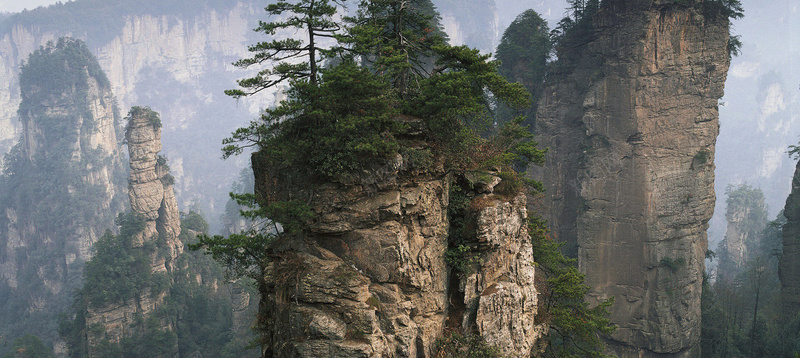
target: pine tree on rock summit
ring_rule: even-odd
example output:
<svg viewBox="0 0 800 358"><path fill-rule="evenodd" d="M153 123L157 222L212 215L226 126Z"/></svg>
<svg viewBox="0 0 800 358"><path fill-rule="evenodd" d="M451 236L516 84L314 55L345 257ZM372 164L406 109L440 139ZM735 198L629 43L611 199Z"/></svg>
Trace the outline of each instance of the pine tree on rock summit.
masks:
<svg viewBox="0 0 800 358"><path fill-rule="evenodd" d="M265 65L268 67L261 70L253 77L237 81L241 89L225 90L226 94L235 98L249 96L289 80L307 79L312 85L318 82L318 70L326 52L320 44L321 39L333 38L341 28L340 24L333 20L339 6L343 5L344 0L301 0L295 1L279 0L274 4L268 5L265 9L267 13L273 16L287 15L281 20L272 22L259 21L259 27L253 30L272 37L280 30L294 29L305 32L305 41L296 38L276 39L260 42L247 48L254 56L236 61L234 65L241 68L248 68L255 65ZM304 62L298 63L296 59L307 57Z"/></svg>

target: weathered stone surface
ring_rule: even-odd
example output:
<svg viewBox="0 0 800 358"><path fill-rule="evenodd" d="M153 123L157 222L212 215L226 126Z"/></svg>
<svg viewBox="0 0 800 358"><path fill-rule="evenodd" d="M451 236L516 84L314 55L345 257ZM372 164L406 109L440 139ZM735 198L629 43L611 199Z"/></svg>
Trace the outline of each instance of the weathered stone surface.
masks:
<svg viewBox="0 0 800 358"><path fill-rule="evenodd" d="M612 319L619 327L609 340L611 350L622 357L686 357L698 354L700 334L700 298L708 222L714 209L714 147L718 130L717 100L721 98L729 62L727 21L707 19L692 6L682 6L671 1L610 1L596 21L595 39L565 51L562 72L551 77L539 106L538 139L542 147L549 147L545 166L534 174L546 184L547 196L541 209L558 239L568 242L565 249L578 258L580 268L593 290L588 300L593 303L615 296ZM680 264L674 271L666 262Z"/></svg>
<svg viewBox="0 0 800 358"><path fill-rule="evenodd" d="M267 294L270 327L267 356L282 357L376 357L388 356L429 357L435 340L442 331L447 307L446 294L447 271L444 259L447 242L446 230L447 224L448 177L441 174L412 180L398 179L396 169L393 175L386 175L374 185L341 187L334 184L326 184L317 189L310 203L321 219L311 224L304 244L294 243L290 250L282 252L270 271L269 282L274 282L275 289ZM378 186L386 189L375 191L369 188Z"/></svg>
<svg viewBox="0 0 800 358"><path fill-rule="evenodd" d="M102 340L108 339L111 342L117 342L124 337L134 334L132 326L135 324L136 317L144 313L153 312L164 299L165 293L160 294L156 297L151 297L150 292L143 292L140 299L135 302L126 302L113 304L100 308L92 308L87 311L86 324L89 325L102 326L104 330L103 335L98 335L90 333L86 335L87 342L91 356L97 356L91 353L99 344Z"/></svg>
<svg viewBox="0 0 800 358"><path fill-rule="evenodd" d="M498 185L501 181L500 177L491 174L485 173L466 173L463 177L480 193L492 193L494 187Z"/></svg>
<svg viewBox="0 0 800 358"><path fill-rule="evenodd" d="M783 227L783 252L779 262L779 276L781 284L781 292L782 300L788 312L795 313L800 313L800 163L799 161L792 182L792 191L786 201L783 213L787 220L786 224Z"/></svg>
<svg viewBox="0 0 800 358"><path fill-rule="evenodd" d="M302 238L295 238L272 249L274 259L265 278L272 288L264 293L263 310L268 327L266 357L435 357L434 342L443 335L447 322L457 322L468 334L476 330L490 344L498 347L510 356L528 356L543 329L534 325L538 295L534 286L534 261L525 222L527 214L524 195L508 200L495 195L479 195L479 200L491 203L474 213L476 231L472 236L483 263L477 270L460 280L453 280L445 259L448 242L448 211L451 177L439 165L428 171L412 170L401 156L347 184L319 183L294 189L290 186L266 186L276 183L268 168L261 167L257 152L253 159L257 193L266 199L288 195L305 198L316 214ZM452 297L469 304L455 307Z"/></svg>
<svg viewBox="0 0 800 358"><path fill-rule="evenodd" d="M180 223L177 203L172 185L167 179L171 177L167 170L165 159L158 155L162 148L161 139L161 123L152 118L158 118L158 114L147 108L134 107L128 120L127 129L125 136L128 146L130 165L129 188L128 194L132 211L145 217L146 221L146 228L135 241L139 244L157 239L160 234L164 239L169 252L166 259L167 263L178 256L182 251L183 246L178 237L180 233Z"/></svg>
<svg viewBox="0 0 800 358"><path fill-rule="evenodd" d="M479 250L478 268L465 274L462 286L466 311L462 319L462 326L470 330L473 325L488 344L500 348L505 356L514 357L529 357L538 340L545 332L545 326L535 325L534 319L537 313L537 291L534 285L535 271L535 261L527 228L526 198L522 194L509 201L495 195L479 195L472 201L485 202L487 207L479 208L475 216L477 224L474 244Z"/></svg>

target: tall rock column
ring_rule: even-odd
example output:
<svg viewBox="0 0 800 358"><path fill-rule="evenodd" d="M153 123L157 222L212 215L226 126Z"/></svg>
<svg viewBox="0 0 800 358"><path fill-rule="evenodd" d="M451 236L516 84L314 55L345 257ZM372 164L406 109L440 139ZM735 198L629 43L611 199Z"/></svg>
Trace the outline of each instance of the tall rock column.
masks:
<svg viewBox="0 0 800 358"><path fill-rule="evenodd" d="M717 269L717 279L730 283L741 273L745 270L745 265L751 260L758 256L757 248L763 236L768 221L767 216L767 209L761 189L754 189L745 184L736 189L727 191L726 210L726 219L728 223L724 239L720 244L720 248L717 253L719 257Z"/></svg>
<svg viewBox="0 0 800 358"><path fill-rule="evenodd" d="M161 122L158 113L144 107L133 107L129 113L125 136L128 147L130 159L129 196L132 213L143 219L142 228L131 237L122 237L122 232L115 240L129 240L133 248L146 251L149 262L151 278L158 274L170 281L176 259L184 249L179 237L181 229L179 213L172 186L173 180L165 159L158 154L161 149ZM85 315L86 327L102 327L102 330L90 330L87 334L88 354L92 357L99 357L105 354L102 350L108 343L119 344L121 339L141 333L142 329L153 330L174 331L173 323L162 318L158 318L159 326L142 328L140 321L153 315L164 302L165 297L169 294L169 288L155 292L153 286L134 293L129 298L108 302L101 305L93 304L88 305ZM153 353L154 358L166 356ZM177 344L173 350L177 352Z"/></svg>
<svg viewBox="0 0 800 358"><path fill-rule="evenodd" d="M610 351L622 357L691 357L699 354L701 289L707 245L706 230L714 208L714 148L718 130L718 99L722 97L729 62L727 18L705 18L698 2L678 2L662 0L606 1L596 16L590 39L559 50L560 72L552 75L539 105L538 128L540 145L549 148L545 166L534 173L548 188L543 210L557 238L567 242L566 249L579 260L579 267L592 291L587 299L593 303L615 296L612 319L619 327L608 340Z"/></svg>
<svg viewBox="0 0 800 358"><path fill-rule="evenodd" d="M165 258L169 260L176 258L182 251L183 247L178 237L180 233L180 221L178 208L173 187L174 179L170 173L166 158L158 154L162 150L161 135L161 122L159 114L147 108L133 107L129 113L126 135L130 158L129 197L132 212L143 215L145 219L146 227L135 240L140 244L144 242L159 239L163 240L169 251ZM158 266L157 270L166 269L164 265L158 265L154 264L154 269Z"/></svg>
<svg viewBox="0 0 800 358"><path fill-rule="evenodd" d="M449 177L442 172L403 178L397 176L405 161L399 158L355 185L326 183L307 190L318 219L310 223L306 235L276 248L266 279L273 289L262 293L262 318L267 324L265 357L382 357L387 356L430 357L434 342L443 330L447 308L447 267L444 260L447 243ZM265 195L288 190L284 185L266 187L266 173L269 169L260 166L255 154L256 192Z"/></svg>
<svg viewBox="0 0 800 358"><path fill-rule="evenodd" d="M18 111L23 127L22 135L12 151L5 158L6 173L0 177L0 296L6 304L0 310L0 329L6 339L11 340L24 333L35 334L48 343L57 341L57 314L66 309L80 281L84 262L92 256L91 248L107 228L113 227L116 214L124 209L122 197L125 173L120 156L118 115L110 84L97 61L82 41L63 38L33 52L21 70L19 88L22 99ZM60 345L56 342L56 353L61 353Z"/></svg>

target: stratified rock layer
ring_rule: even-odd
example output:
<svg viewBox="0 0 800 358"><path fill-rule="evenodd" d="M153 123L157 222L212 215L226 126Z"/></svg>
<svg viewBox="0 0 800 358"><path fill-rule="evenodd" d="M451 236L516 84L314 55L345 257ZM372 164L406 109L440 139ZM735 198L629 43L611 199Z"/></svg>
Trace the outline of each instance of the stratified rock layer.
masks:
<svg viewBox="0 0 800 358"><path fill-rule="evenodd" d="M171 259L176 258L182 251L182 244L179 239L180 231L180 224L179 213L173 187L174 180L169 172L166 159L158 154L162 150L161 137L161 121L159 115L148 108L134 107L128 119L126 138L129 150L130 164L129 190L128 194L132 211L145 217L146 227L137 240L139 244L157 239L162 236L169 251L166 256Z"/></svg>
<svg viewBox="0 0 800 358"><path fill-rule="evenodd" d="M372 357L393 356L429 357L434 342L442 330L448 305L446 298L447 268L443 257L447 246L447 211L449 178L443 175L398 179L396 175L402 160L387 171L393 174L388 178L380 178L380 190L371 185L340 186L330 183L315 188L311 203L319 219L311 224L303 242L293 242L290 250L282 252L269 269L267 281L274 283L274 290L267 293L265 301L269 330L266 356L279 357ZM261 168L255 167L257 179Z"/></svg>
<svg viewBox="0 0 800 358"><path fill-rule="evenodd" d="M717 101L722 95L729 62L727 19L708 19L691 3L656 0L606 1L595 22L594 40L560 50L561 72L552 76L539 105L538 141L549 150L544 167L536 173L548 189L543 211L557 237L567 242L566 249L578 258L580 268L592 290L588 299L592 304L615 296L611 319L619 326L609 339L609 349L622 357L687 357L699 354L701 285L707 244L706 231L714 207L714 148L719 126Z"/></svg>
<svg viewBox="0 0 800 358"><path fill-rule="evenodd" d="M538 296L534 285L534 264L526 223L527 215L525 197L520 195L510 200L490 193L474 193L471 217L475 224L468 244L479 264L470 273L457 273L449 268L444 256L448 248L448 210L452 177L440 168L421 172L409 168L409 160L399 155L383 167L366 172L351 184L321 183L300 186L295 190L275 178L256 153L253 160L257 193L263 198L294 197L310 204L315 215L301 238L294 238L278 243L271 251L272 260L265 279L271 288L263 294L261 321L266 325L265 357L435 357L435 340L444 335L446 327L476 333L511 357L528 357L542 331L534 322Z"/></svg>

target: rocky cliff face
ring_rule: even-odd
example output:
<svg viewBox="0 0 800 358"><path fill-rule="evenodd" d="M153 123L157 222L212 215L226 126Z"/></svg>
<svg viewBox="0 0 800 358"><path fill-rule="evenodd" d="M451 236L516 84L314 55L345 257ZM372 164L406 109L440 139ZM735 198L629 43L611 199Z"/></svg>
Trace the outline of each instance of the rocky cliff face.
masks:
<svg viewBox="0 0 800 358"><path fill-rule="evenodd" d="M143 229L130 241L134 247L141 247L148 243L152 243L160 249L150 254L151 273L171 272L175 269L174 262L183 250L183 245L179 238L181 227L177 204L172 186L174 181L166 164L166 159L158 154L161 150L161 122L159 114L147 108L133 107L129 113L125 136L130 158L130 170L128 194L132 213L140 215L144 218ZM90 331L87 335L87 340L90 356L98 356L94 350L103 339L113 343L119 343L122 338L131 335L137 317L147 317L163 304L164 299L169 293L165 291L157 295L146 292L142 292L132 300L127 300L100 307L88 307L86 315L86 327L100 326L104 328L103 332L96 334ZM172 330L172 323L163 322L159 329Z"/></svg>
<svg viewBox="0 0 800 358"><path fill-rule="evenodd" d="M708 19L691 4L678 5L671 0L606 1L596 21L591 40L560 52L561 73L552 76L539 105L538 139L542 147L549 147L546 165L536 173L548 190L542 210L558 238L568 243L566 247L577 258L591 288L589 302L616 297L611 318L619 327L609 340L609 349L621 357L685 357L697 355L700 336L700 301L707 227L714 208L714 149L718 128L717 100L721 97L729 63L727 19Z"/></svg>
<svg viewBox="0 0 800 358"><path fill-rule="evenodd" d="M792 191L786 201L783 213L787 220L786 224L783 227L783 252L779 262L779 275L781 286L781 295L787 312L791 312L795 313L800 312L800 196L800 164L799 162L792 181Z"/></svg>
<svg viewBox="0 0 800 358"><path fill-rule="evenodd" d="M459 284L458 295L451 287L449 320L461 315L461 327L468 329L476 328L479 335L490 345L500 348L505 357L530 357L532 352L538 352L537 342L546 332L546 327L535 323L538 306L538 293L535 287L535 259L532 254L531 239L527 232L527 221L526 198L523 194L511 199L490 193L475 193L471 200L469 217L473 218L475 232L470 234L469 246L478 252L473 258L474 266L459 275L450 278L451 282L458 280ZM458 304L463 303L465 309L463 313L458 310Z"/></svg>
<svg viewBox="0 0 800 358"><path fill-rule="evenodd" d="M435 357L435 342L448 329L475 332L510 356L529 356L543 328L533 325L537 306L533 259L525 219L527 214L524 195L509 199L491 193L491 188L470 194L471 221L468 248L473 254L469 270L459 273L449 268L447 261L450 195L453 178L439 169L420 172L411 168L407 157L399 156L386 166L366 174L352 184L323 183L297 191L275 182L256 154L253 161L256 178L256 193L267 199L289 195L307 198L315 214L303 237L276 244L265 278L271 288L263 294L261 321L268 322L265 338L266 357Z"/></svg>
<svg viewBox="0 0 800 358"><path fill-rule="evenodd" d="M113 227L116 214L123 209L121 178L125 176L120 157L117 122L119 117L109 83L83 42L63 39L33 53L22 70L20 87L22 100L18 111L23 127L21 138L6 159L7 173L0 178L0 293L10 311L0 315L0 324L9 335L18 334L13 327L27 320L28 331L49 340L55 339L55 332L46 330L47 324L54 324L57 313L66 308L64 302L69 302L81 275L83 263L91 256L91 245L109 228Z"/></svg>

